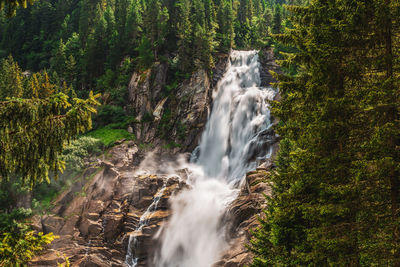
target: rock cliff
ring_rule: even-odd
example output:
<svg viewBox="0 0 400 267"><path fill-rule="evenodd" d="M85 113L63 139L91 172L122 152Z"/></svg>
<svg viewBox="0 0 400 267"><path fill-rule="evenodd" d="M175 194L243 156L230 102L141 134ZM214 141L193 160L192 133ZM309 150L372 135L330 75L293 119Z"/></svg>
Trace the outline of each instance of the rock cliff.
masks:
<svg viewBox="0 0 400 267"><path fill-rule="evenodd" d="M128 87L129 103L127 109L132 111L135 117L136 121L132 126L133 131L140 142L151 143L155 145L159 145L163 142L168 141L179 145L179 151L191 151L196 147L209 113L212 101L212 90L225 71L228 60L228 55L219 55L215 69L213 71L213 76L210 80L208 73L204 69L200 69L193 73L189 78L184 80L179 84L168 84L168 68L167 64L156 63L149 69L140 73L134 72Z"/></svg>

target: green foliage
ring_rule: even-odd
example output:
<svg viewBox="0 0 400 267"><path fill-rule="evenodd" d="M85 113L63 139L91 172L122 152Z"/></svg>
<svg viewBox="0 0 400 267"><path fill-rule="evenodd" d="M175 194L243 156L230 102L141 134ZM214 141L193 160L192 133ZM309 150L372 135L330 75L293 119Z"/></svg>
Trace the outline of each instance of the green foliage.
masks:
<svg viewBox="0 0 400 267"><path fill-rule="evenodd" d="M279 5L277 5L274 10L273 18L272 23L272 32L273 34L277 34L281 33L282 27L282 7Z"/></svg>
<svg viewBox="0 0 400 267"><path fill-rule="evenodd" d="M91 156L99 155L101 152L101 144L100 140L90 137L86 136L82 136L74 140L73 140L64 148L62 158L66 165L66 169L70 171L80 171L85 165L85 159Z"/></svg>
<svg viewBox="0 0 400 267"><path fill-rule="evenodd" d="M114 123L120 123L124 122L127 118L125 114L125 112L122 107L118 106L108 105L103 105L99 107L97 117L96 115L95 122L95 128L103 126Z"/></svg>
<svg viewBox="0 0 400 267"><path fill-rule="evenodd" d="M13 59L10 55L7 59L1 61L0 76L0 99L4 99L8 97L22 97L24 92L23 83L23 77L22 72L19 66Z"/></svg>
<svg viewBox="0 0 400 267"><path fill-rule="evenodd" d="M169 142L171 143L168 143L164 145L163 146L164 149L170 149L179 148L183 145L173 142Z"/></svg>
<svg viewBox="0 0 400 267"><path fill-rule="evenodd" d="M0 266L23 266L37 253L42 250L45 246L53 241L56 237L52 233L44 235L43 233L36 233L30 230L25 222L32 214L31 210L22 208L14 209L10 213L4 212L1 206L0 211Z"/></svg>
<svg viewBox="0 0 400 267"><path fill-rule="evenodd" d="M0 0L0 10L5 9L6 14L11 17L11 16L15 15L16 9L21 6L25 8L27 7L28 3L32 5L34 0Z"/></svg>
<svg viewBox="0 0 400 267"><path fill-rule="evenodd" d="M57 72L61 80L73 85L77 91L92 89L98 78L105 74L107 70L115 71L119 69L123 60L127 55L135 59L136 69L147 69L154 61L161 60L162 56L178 54L180 70L189 73L196 68L204 67L209 69L213 68L213 58L216 52L228 52L230 48L236 46L242 48L258 48L266 45L269 38L269 29L272 25L272 10L278 15L276 4L280 1L249 0L237 1L225 0L181 0L177 1L131 0L109 1L85 1L43 0L28 8L26 12L20 12L13 18L7 21L0 21L0 28L5 29L0 32L0 50L4 50L6 54L12 53L24 69L38 70L49 67ZM286 15L283 11L281 15L282 25ZM275 16L274 24L279 23L279 17ZM22 25L30 25L28 29Z"/></svg>
<svg viewBox="0 0 400 267"><path fill-rule="evenodd" d="M20 233L12 233L8 232L3 234L0 240L0 266L22 266L32 259L34 255L42 250L46 245L51 243L56 237L51 233L45 235L42 233L37 234L33 231L24 231Z"/></svg>
<svg viewBox="0 0 400 267"><path fill-rule="evenodd" d="M153 53L152 46L148 38L144 36L143 36L137 48L138 55L137 60L138 67L142 70L149 68L154 61L155 58Z"/></svg>
<svg viewBox="0 0 400 267"><path fill-rule="evenodd" d="M283 139L279 155L277 172L271 177L273 192L259 230L255 233L251 249L256 254L252 266L400 266L399 207L400 203L399 172L400 155L397 147L400 142L399 119L400 107L398 99L400 70L398 58L400 53L400 25L393 20L400 12L399 1L324 1L316 0L305 6L289 6L292 29L283 34L278 34L274 37L285 46L296 48L282 55L281 65L287 69L297 70L294 76L279 74L281 102L273 104L273 114L281 119L276 131Z"/></svg>
<svg viewBox="0 0 400 267"><path fill-rule="evenodd" d="M84 135L86 136L95 138L100 140L105 147L108 147L113 146L116 141L123 139L130 140L134 140L135 136L134 135L129 133L126 129L122 129L114 128L112 127L118 127L118 125L115 125L111 124L106 126L87 133Z"/></svg>
<svg viewBox="0 0 400 267"><path fill-rule="evenodd" d="M71 103L68 100L68 96L63 93L56 93L44 99L24 99L14 98L0 102L0 152L0 163L1 175L3 179L14 173L21 174L24 180L32 186L36 183L48 179L48 172L52 171L57 174L63 168L63 164L59 157L63 148L64 141L69 140L78 134L83 132L91 127L91 114L95 112L94 106L99 105L96 100L97 96L90 94L88 99L84 100L75 98Z"/></svg>
<svg viewBox="0 0 400 267"><path fill-rule="evenodd" d="M31 188L37 183L47 180L49 171L54 172L56 176L63 167L63 163L60 157L64 143L80 133L91 128L91 114L96 112L95 107L99 104L96 99L100 96L90 93L87 100L73 98L71 102L68 95L72 89L66 86L60 87L51 83L46 72L34 74L25 84L25 88L22 88L22 81L17 86L14 81L20 81L21 73L17 65L10 58L2 62L5 77L10 77L2 82L0 104L0 174L1 180L17 175L21 176L24 183L29 184ZM20 98L23 92L26 98Z"/></svg>

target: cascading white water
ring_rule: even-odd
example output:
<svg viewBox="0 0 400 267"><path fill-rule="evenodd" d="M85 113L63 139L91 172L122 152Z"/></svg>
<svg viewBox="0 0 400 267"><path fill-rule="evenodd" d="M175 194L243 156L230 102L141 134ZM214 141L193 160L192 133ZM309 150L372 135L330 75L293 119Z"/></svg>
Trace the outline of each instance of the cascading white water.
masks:
<svg viewBox="0 0 400 267"><path fill-rule="evenodd" d="M214 93L213 109L208 121L199 146L193 154L191 170L192 174L189 180L191 187L172 198L172 216L169 221L167 227L160 232L162 244L158 255L156 255L155 265L161 267L208 267L215 263L226 246L226 241L224 237L224 228L221 224L221 219L228 204L235 199L238 191L237 186L246 173L255 167L257 158L265 158L269 156L270 150L268 143L268 132L271 125L267 99L271 100L275 95L273 88L260 88L260 68L257 51L233 51L230 57L230 65Z"/></svg>
<svg viewBox="0 0 400 267"><path fill-rule="evenodd" d="M260 157L266 157L265 152L258 146L254 146L259 134L270 127L270 113L265 99L271 100L275 95L275 91L270 88L260 88L260 65L258 61L258 53L255 51L233 51L231 55L231 61L227 72L220 82L217 90L214 94L213 110L209 119L199 147L196 164L202 166L207 176L214 177L222 177L230 182L234 180L241 179L246 172L255 167L255 159L248 158L256 153ZM261 150L259 154L257 150Z"/></svg>

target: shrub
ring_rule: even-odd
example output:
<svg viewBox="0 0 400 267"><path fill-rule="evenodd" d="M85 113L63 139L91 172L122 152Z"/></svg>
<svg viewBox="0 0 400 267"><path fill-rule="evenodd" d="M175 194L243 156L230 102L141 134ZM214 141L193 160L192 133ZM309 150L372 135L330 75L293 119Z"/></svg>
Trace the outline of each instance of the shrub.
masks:
<svg viewBox="0 0 400 267"><path fill-rule="evenodd" d="M101 148L102 144L100 140L92 137L87 136L83 136L70 142L64 149L62 158L66 164L67 170L80 171L84 166L84 160L90 156L97 155L101 153Z"/></svg>
<svg viewBox="0 0 400 267"><path fill-rule="evenodd" d="M36 253L42 250L45 246L53 241L56 237L51 233L45 235L41 233L36 234L28 225L25 221L32 213L30 209L19 208L13 210L9 213L4 212L0 212L0 266L23 266L34 257Z"/></svg>

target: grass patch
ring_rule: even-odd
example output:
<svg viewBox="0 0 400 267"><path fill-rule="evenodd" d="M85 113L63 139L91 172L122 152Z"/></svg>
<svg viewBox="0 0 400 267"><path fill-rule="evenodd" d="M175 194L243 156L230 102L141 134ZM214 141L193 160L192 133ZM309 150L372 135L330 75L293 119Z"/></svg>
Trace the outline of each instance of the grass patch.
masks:
<svg viewBox="0 0 400 267"><path fill-rule="evenodd" d="M84 135L87 136L92 137L100 140L102 144L106 147L110 147L114 145L115 142L122 139L132 140L136 139L135 138L134 134L129 133L127 130L115 128L114 125L108 125L106 126L87 133Z"/></svg>
<svg viewBox="0 0 400 267"><path fill-rule="evenodd" d="M174 142L171 142L162 146L164 149L171 149L178 148L182 147L182 145Z"/></svg>

